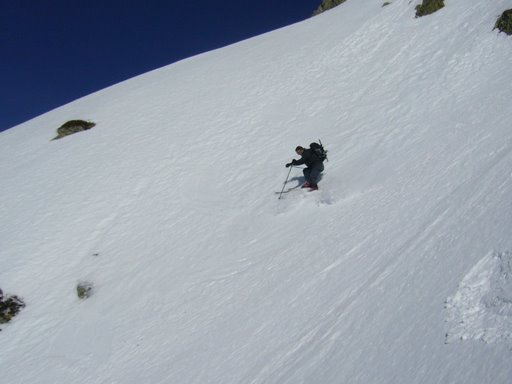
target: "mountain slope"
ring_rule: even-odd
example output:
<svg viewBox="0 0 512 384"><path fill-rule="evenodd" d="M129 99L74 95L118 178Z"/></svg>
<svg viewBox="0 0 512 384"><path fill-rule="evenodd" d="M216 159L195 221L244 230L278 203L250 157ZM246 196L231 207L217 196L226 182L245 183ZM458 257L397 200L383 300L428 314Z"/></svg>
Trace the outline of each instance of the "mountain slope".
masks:
<svg viewBox="0 0 512 384"><path fill-rule="evenodd" d="M380 1L350 1L313 19L154 71L89 96L0 134L1 217L0 288L23 296L28 306L1 333L0 372L9 383L386 383L507 383L511 375L511 293L506 266L511 264L510 214L512 147L510 120L511 39L492 31L496 18L511 2L450 0L437 14L415 20L414 5L405 0L383 7ZM295 145L306 145L319 137L328 146L330 159L318 193L292 192L280 201L273 192L281 189ZM82 117L98 123L93 130L50 142L61 123ZM73 290L79 280L94 281L95 295L79 302ZM300 182L301 170L293 169L291 186Z"/></svg>

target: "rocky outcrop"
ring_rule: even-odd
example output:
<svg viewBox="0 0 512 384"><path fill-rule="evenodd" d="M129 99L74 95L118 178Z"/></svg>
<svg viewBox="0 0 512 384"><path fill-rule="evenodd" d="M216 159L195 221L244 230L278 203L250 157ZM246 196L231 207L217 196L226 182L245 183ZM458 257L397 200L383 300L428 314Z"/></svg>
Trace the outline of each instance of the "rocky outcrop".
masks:
<svg viewBox="0 0 512 384"><path fill-rule="evenodd" d="M56 140L75 133L91 129L97 124L89 121L79 120L70 120L57 129L57 136L52 140Z"/></svg>

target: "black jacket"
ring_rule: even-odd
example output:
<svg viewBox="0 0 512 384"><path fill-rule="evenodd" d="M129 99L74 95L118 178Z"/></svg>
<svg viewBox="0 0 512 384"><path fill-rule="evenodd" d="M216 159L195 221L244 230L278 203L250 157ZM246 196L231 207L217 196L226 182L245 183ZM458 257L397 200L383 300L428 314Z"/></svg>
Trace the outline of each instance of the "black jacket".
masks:
<svg viewBox="0 0 512 384"><path fill-rule="evenodd" d="M301 159L297 160L293 160L292 163L294 165L300 165L304 164L309 168L310 168L318 164L322 164L322 161L315 155L311 149L305 149L302 154Z"/></svg>

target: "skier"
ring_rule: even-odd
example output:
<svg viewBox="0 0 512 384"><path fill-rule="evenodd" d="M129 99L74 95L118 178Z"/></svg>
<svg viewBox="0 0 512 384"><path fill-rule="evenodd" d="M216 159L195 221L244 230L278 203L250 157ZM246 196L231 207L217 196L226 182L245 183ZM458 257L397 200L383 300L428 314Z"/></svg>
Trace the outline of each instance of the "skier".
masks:
<svg viewBox="0 0 512 384"><path fill-rule="evenodd" d="M303 172L306 181L301 188L309 188L311 191L318 190L318 182L321 172L324 170L323 159L318 157L312 149L306 149L301 146L297 146L295 150L298 155L302 158L298 160L293 159L292 162L286 164L287 168L294 165L300 165L304 164L308 167L303 170Z"/></svg>

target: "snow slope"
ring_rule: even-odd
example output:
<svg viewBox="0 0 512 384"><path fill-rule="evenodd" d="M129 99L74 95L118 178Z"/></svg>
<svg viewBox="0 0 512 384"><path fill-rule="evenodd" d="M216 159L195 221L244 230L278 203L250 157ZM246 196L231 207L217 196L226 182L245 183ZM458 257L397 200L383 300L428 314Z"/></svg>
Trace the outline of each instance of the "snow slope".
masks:
<svg viewBox="0 0 512 384"><path fill-rule="evenodd" d="M491 30L499 14L512 6L511 0L446 0L446 7L431 16L414 19L415 2L396 0L384 8L381 0L350 0L338 8L301 23L159 69L91 95L0 134L0 261L0 288L23 297L28 305L0 334L0 373L4 383L190 383L466 383L510 383L512 350L511 212L512 180L511 38ZM295 145L307 145L320 137L331 155L318 193L292 192L277 200ZM96 128L54 142L55 129L68 120L79 118L97 122ZM94 296L81 302L75 295L76 283L83 280L94 282ZM291 186L300 182L301 169L293 169Z"/></svg>

